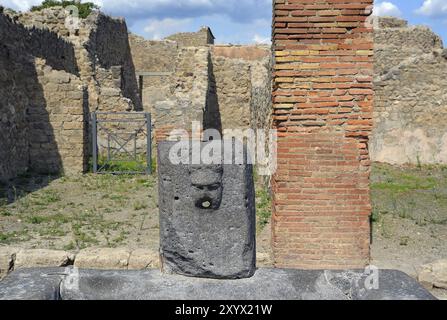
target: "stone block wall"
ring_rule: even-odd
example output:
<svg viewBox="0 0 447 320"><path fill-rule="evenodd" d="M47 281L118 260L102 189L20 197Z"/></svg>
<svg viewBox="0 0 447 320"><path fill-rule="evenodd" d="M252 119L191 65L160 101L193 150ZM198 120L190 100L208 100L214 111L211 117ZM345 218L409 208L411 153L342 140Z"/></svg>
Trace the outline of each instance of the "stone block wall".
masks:
<svg viewBox="0 0 447 320"><path fill-rule="evenodd" d="M217 101L219 114L221 119L222 129L245 129L249 128L260 129L265 129L269 128L269 121L271 110L271 95L270 76L271 48L268 46L244 46L218 45L212 47L212 60L213 66L212 75L216 83L217 91Z"/></svg>
<svg viewBox="0 0 447 320"><path fill-rule="evenodd" d="M19 52L24 49L24 43L15 41L8 46L4 45L9 37L19 33L20 29L6 16L0 12L0 56L0 161L0 181L6 180L26 171L29 165L29 151L27 117L27 110L31 105L28 95L28 89L33 85L30 79L36 79L36 73L32 62L32 57L20 55Z"/></svg>
<svg viewBox="0 0 447 320"><path fill-rule="evenodd" d="M192 120L201 122L204 128L223 129L246 129L251 127L256 128L268 129L270 124L271 100L270 72L271 68L271 48L267 46L238 46L226 45L186 47L172 40L149 41L132 34L130 38L131 49L137 75L141 77L140 81L144 110L151 112L159 139L165 137L167 133L174 128L182 128L190 130ZM196 105L196 102L188 102L188 100L197 101L197 105L191 114L185 114L184 110L191 104Z"/></svg>
<svg viewBox="0 0 447 320"><path fill-rule="evenodd" d="M8 180L29 169L46 173L80 173L86 171L90 150L89 111L129 111L142 109L138 86L129 45L127 28L124 20L111 18L99 12L92 13L87 19L81 20L78 30L68 29L65 24L66 12L61 6L36 12L14 13L0 11L0 37L2 45L0 49L0 96L1 122L0 131L6 139L1 142L0 165L0 181Z"/></svg>
<svg viewBox="0 0 447 320"><path fill-rule="evenodd" d="M173 129L182 129L190 132L192 121L197 121L203 125L210 85L209 79L210 57L210 50L206 47L189 47L180 49L175 65L175 70L169 79L170 87L170 94L166 100L155 103L153 117L154 121L156 141L164 140Z"/></svg>
<svg viewBox="0 0 447 320"><path fill-rule="evenodd" d="M214 102L216 110L214 111L220 119L220 127L224 129L244 129L250 127L251 113L251 92L252 88L251 79L251 68L250 64L243 60L239 59L232 59L219 56L213 55L212 60L212 69L211 76L215 82L216 86L216 98Z"/></svg>
<svg viewBox="0 0 447 320"><path fill-rule="evenodd" d="M175 41L179 46L184 47L194 47L210 45L214 45L214 37L209 27L203 27L197 32L188 32L178 33L170 36L164 39Z"/></svg>
<svg viewBox="0 0 447 320"><path fill-rule="evenodd" d="M368 140L372 129L373 77L373 43L372 30L365 27L365 21L370 14L372 0L325 0L316 2L307 0L274 0L274 52L273 125L278 131L278 169L272 180L274 200L273 229L273 245L275 266L279 267L344 269L363 267L369 262L370 226L370 215L371 209L369 183L370 164L368 148Z"/></svg>
<svg viewBox="0 0 447 320"><path fill-rule="evenodd" d="M85 119L88 115L88 105L86 93L86 88L77 76L60 70L55 70L46 64L44 59L36 58L35 62L38 85L43 91L35 90L30 92L33 103L33 108L29 110L28 121L30 157L30 170L37 172L63 173L68 174L84 172L87 168L88 143L87 126Z"/></svg>
<svg viewBox="0 0 447 320"><path fill-rule="evenodd" d="M447 49L443 49L442 40L428 28L421 26L409 26L406 21L395 18L379 18L378 27L374 32L375 48L375 57L374 61L375 73L374 83L376 95L374 113L374 119L375 125L371 143L371 150L372 160L394 164L447 164L447 132L446 128L447 116Z"/></svg>
<svg viewBox="0 0 447 320"><path fill-rule="evenodd" d="M79 20L79 28L75 30L67 29L66 22L67 13L63 7L54 7L35 12L26 12L16 15L16 19L25 26L42 30L49 30L54 35L62 38L70 44L75 52L75 59L80 77L88 88L89 111L121 111L142 110L138 86L130 49L127 26L124 20L112 18L100 12L93 12L88 18Z"/></svg>
<svg viewBox="0 0 447 320"><path fill-rule="evenodd" d="M84 170L86 162L85 154L83 149L85 136L83 117L84 103L83 88L77 74L77 66L73 46L53 33L45 29L29 29L17 22L17 18L0 13L0 37L2 45L0 52L0 106L2 118L0 129L3 138L0 155L0 180L5 181L30 169L44 173L70 172L71 170L80 171ZM76 94L77 99L73 99Z"/></svg>
<svg viewBox="0 0 447 320"><path fill-rule="evenodd" d="M169 84L170 77L174 71L175 67L175 62L178 56L179 48L177 43L169 40L157 41L151 41L130 33L129 39L133 61L135 66L137 79L139 84L140 93L144 110L152 113L156 103L167 99L171 95L170 82Z"/></svg>
<svg viewBox="0 0 447 320"><path fill-rule="evenodd" d="M142 111L142 107L137 80L135 77L135 69L130 48L127 25L124 20L112 18L103 14L95 14L90 19L95 18L88 42L90 58L89 60L95 64L96 74L96 79L100 87L99 104L99 110L104 111ZM108 74L108 77L100 77L99 75Z"/></svg>

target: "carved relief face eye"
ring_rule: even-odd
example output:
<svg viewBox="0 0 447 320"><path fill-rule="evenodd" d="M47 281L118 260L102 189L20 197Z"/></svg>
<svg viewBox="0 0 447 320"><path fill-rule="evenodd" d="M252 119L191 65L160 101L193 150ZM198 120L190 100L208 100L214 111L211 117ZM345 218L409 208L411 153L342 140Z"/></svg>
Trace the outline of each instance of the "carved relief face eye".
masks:
<svg viewBox="0 0 447 320"><path fill-rule="evenodd" d="M218 190L221 186L221 184L219 183L214 183L216 184L208 185L207 187L209 191L213 191Z"/></svg>

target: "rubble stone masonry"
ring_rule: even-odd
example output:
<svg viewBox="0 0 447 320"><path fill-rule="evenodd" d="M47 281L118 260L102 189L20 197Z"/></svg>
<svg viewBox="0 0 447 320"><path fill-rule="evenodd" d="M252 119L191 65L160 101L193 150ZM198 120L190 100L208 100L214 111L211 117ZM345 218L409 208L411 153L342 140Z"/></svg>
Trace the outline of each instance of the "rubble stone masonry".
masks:
<svg viewBox="0 0 447 320"><path fill-rule="evenodd" d="M278 130L278 169L272 181L274 199L273 236L274 259L277 267L318 268L340 269L362 267L369 262L370 228L370 214L371 210L369 185L370 165L368 142L372 127L373 85L373 42L372 29L367 28L365 24L372 8L373 0L275 0L274 5L273 39L274 51L273 126Z"/></svg>

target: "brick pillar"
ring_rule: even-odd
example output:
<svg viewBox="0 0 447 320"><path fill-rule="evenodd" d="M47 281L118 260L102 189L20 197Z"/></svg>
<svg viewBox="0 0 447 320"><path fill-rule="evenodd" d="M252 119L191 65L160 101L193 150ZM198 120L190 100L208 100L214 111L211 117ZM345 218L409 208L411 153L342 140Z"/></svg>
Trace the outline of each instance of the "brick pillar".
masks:
<svg viewBox="0 0 447 320"><path fill-rule="evenodd" d="M356 268L365 266L369 261L370 229L370 215L371 211L369 182L370 168L368 141L372 128L373 81L373 49L372 30L367 28L365 22L369 15L373 0L274 0L274 25L273 29L275 62L273 99L274 103L273 124L278 131L278 170L273 179L274 202L273 235L274 259L277 267L316 269Z"/></svg>

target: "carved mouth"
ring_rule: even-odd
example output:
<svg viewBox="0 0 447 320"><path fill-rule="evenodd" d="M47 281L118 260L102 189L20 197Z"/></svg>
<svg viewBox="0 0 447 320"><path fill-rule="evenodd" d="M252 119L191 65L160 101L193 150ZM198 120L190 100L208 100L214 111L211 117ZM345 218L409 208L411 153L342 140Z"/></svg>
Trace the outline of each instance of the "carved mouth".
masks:
<svg viewBox="0 0 447 320"><path fill-rule="evenodd" d="M209 197L204 197L199 199L198 199L195 204L196 207L201 209L208 210L212 209L213 207L213 199L212 199Z"/></svg>

